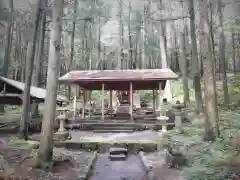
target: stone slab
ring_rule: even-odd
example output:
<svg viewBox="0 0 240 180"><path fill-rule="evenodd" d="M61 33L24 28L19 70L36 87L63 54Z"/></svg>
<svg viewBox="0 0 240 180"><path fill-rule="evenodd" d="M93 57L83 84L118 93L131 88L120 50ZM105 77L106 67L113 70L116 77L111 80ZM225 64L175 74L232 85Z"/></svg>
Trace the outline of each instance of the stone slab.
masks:
<svg viewBox="0 0 240 180"><path fill-rule="evenodd" d="M127 156L124 154L118 154L116 155L109 155L109 159L112 160L126 160Z"/></svg>
<svg viewBox="0 0 240 180"><path fill-rule="evenodd" d="M114 155L119 154L126 154L128 151L128 149L124 148L117 147L113 147L109 149L109 153L112 154L116 154Z"/></svg>

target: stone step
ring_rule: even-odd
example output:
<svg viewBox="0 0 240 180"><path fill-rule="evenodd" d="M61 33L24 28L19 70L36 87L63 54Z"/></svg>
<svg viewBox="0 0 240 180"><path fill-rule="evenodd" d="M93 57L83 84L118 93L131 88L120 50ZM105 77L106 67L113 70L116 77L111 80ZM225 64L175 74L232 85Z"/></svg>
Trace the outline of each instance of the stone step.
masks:
<svg viewBox="0 0 240 180"><path fill-rule="evenodd" d="M156 124L158 122L155 120L135 120L136 123L149 124Z"/></svg>
<svg viewBox="0 0 240 180"><path fill-rule="evenodd" d="M120 129L113 130L112 128L112 130L104 129L98 129L100 130L95 130L92 132L99 133L130 133L134 132L134 130L124 129L120 130Z"/></svg>
<svg viewBox="0 0 240 180"><path fill-rule="evenodd" d="M120 154L118 155L109 155L109 159L112 160L126 160L127 156L124 154Z"/></svg>
<svg viewBox="0 0 240 180"><path fill-rule="evenodd" d="M96 130L133 130L137 128L134 126L94 126L93 129Z"/></svg>
<svg viewBox="0 0 240 180"><path fill-rule="evenodd" d="M126 148L118 147L111 147L109 150L109 154L112 155L117 155L122 154L127 155L128 150Z"/></svg>

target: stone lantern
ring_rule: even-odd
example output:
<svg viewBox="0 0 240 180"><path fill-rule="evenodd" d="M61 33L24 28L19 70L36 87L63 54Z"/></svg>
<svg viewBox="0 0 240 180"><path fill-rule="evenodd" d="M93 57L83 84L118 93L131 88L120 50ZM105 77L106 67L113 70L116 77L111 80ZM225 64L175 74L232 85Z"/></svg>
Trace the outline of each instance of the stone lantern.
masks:
<svg viewBox="0 0 240 180"><path fill-rule="evenodd" d="M183 133L182 123L181 114L182 114L181 110L185 107L184 104L181 104L180 101L176 101L176 103L177 104L173 105L175 117L175 126L177 130L179 133Z"/></svg>
<svg viewBox="0 0 240 180"><path fill-rule="evenodd" d="M67 112L70 110L66 107L61 107L55 110L59 112L59 114L57 117L58 121L59 119L60 125L58 132L65 132L66 130L64 126L65 126L65 122L68 118L67 117Z"/></svg>
<svg viewBox="0 0 240 180"><path fill-rule="evenodd" d="M58 140L63 141L70 138L69 133L65 128L65 122L67 119L67 112L70 110L66 107L61 107L55 110L59 112L59 115L57 116L57 120L59 120L60 124L58 131L54 134L54 139Z"/></svg>
<svg viewBox="0 0 240 180"><path fill-rule="evenodd" d="M170 118L166 116L166 112L172 107L168 104L167 99L163 99L163 101L160 105L158 109L159 113L160 113L158 117L157 118L158 121L161 126L162 124L162 129L160 133L159 131L160 143L158 145L158 149L159 151L162 147L163 148L168 145L168 141L167 126L167 122L169 119Z"/></svg>
<svg viewBox="0 0 240 180"><path fill-rule="evenodd" d="M171 107L168 103L166 99L163 99L163 101L160 105L158 109L159 113L160 113L158 117L157 118L157 119L162 126L162 132L166 132L167 130L167 122L169 119L170 118L166 116L166 113Z"/></svg>

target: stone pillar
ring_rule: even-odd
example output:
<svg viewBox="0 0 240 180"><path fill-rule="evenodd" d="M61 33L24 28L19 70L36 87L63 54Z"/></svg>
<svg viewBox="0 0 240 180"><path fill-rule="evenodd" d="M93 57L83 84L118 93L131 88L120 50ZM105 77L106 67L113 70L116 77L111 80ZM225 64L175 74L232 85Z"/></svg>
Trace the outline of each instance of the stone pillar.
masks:
<svg viewBox="0 0 240 180"><path fill-rule="evenodd" d="M158 148L160 148L160 149L165 147L168 143L167 125L167 120L168 122L169 117L166 116L166 112L170 109L170 105L167 103L166 99L163 99L163 101L160 105L158 109L159 113L159 116L157 118L159 122L160 125L162 125L162 129L160 133L159 131L160 141L160 143Z"/></svg>
<svg viewBox="0 0 240 180"><path fill-rule="evenodd" d="M176 130L180 133L183 133L183 129L182 124L181 113L182 115L181 109L184 108L184 104L181 104L180 101L176 101L176 103L177 104L173 105L175 117L175 126Z"/></svg>
<svg viewBox="0 0 240 180"><path fill-rule="evenodd" d="M105 109L104 105L105 105L104 101L104 97L105 87L104 83L102 83L102 94L101 99L102 103L101 112L101 120L104 120L104 107Z"/></svg>
<svg viewBox="0 0 240 180"><path fill-rule="evenodd" d="M134 83L130 82L130 104L129 108L131 121L133 121L133 102L134 104L133 99L133 84Z"/></svg>
<svg viewBox="0 0 240 180"><path fill-rule="evenodd" d="M67 118L66 111L60 111L60 115L56 118L59 120L60 124L60 126L58 132L65 132L66 130L64 126L65 126L65 121Z"/></svg>

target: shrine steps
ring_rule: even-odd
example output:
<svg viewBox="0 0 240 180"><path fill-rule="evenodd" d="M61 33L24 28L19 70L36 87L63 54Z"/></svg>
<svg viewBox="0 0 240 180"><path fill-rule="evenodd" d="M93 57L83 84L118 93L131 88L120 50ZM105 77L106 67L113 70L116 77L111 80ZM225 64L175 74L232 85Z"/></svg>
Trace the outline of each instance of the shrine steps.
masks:
<svg viewBox="0 0 240 180"><path fill-rule="evenodd" d="M129 130L125 129L108 129L110 130L106 129L100 129L92 131L95 133L132 133L135 131L130 129Z"/></svg>
<svg viewBox="0 0 240 180"><path fill-rule="evenodd" d="M92 132L105 133L127 133L135 131L137 129L141 128L141 126L140 124L136 124L133 122L129 120L128 121L124 120L103 120L105 121L97 120L99 121L93 120L81 120L83 121L77 120L75 121L71 120L73 121L68 121L66 125L65 124L65 128L70 129L81 130L94 131Z"/></svg>
<svg viewBox="0 0 240 180"><path fill-rule="evenodd" d="M121 124L117 123L115 124L96 124L94 127L94 132L103 133L130 133L135 131L136 127L136 125L134 124Z"/></svg>

